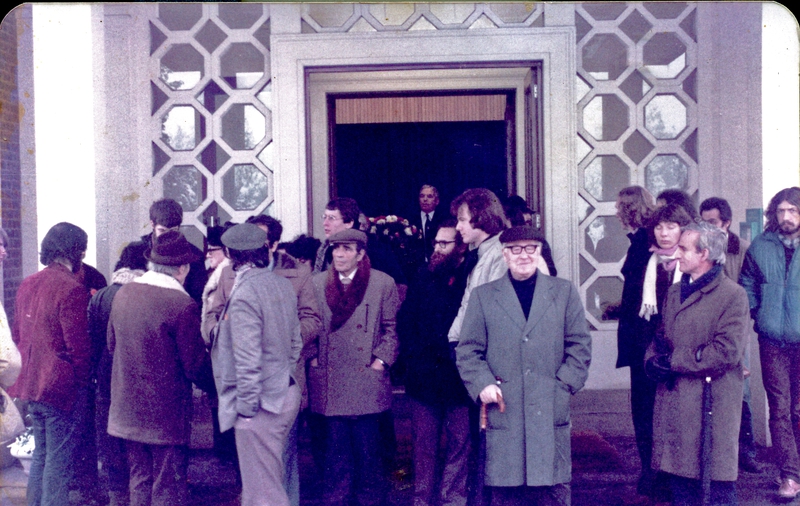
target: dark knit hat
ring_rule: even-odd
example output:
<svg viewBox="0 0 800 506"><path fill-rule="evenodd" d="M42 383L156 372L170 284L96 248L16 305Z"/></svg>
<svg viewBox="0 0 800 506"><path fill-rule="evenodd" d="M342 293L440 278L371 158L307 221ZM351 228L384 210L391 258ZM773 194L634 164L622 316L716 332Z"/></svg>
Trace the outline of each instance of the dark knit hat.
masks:
<svg viewBox="0 0 800 506"><path fill-rule="evenodd" d="M221 237L221 242L227 247L234 250L243 251L255 250L264 247L267 240L267 233L257 225L250 223L242 223L234 226L223 233Z"/></svg>
<svg viewBox="0 0 800 506"><path fill-rule="evenodd" d="M186 264L190 264L200 258L183 234L177 231L170 230L157 237L153 236L153 244L150 250L146 252L146 257L149 261L159 265L178 266Z"/></svg>
<svg viewBox="0 0 800 506"><path fill-rule="evenodd" d="M222 226L208 226L207 229L207 243L208 247L214 247L219 248L223 247L221 240L221 236L226 230L226 228Z"/></svg>
<svg viewBox="0 0 800 506"><path fill-rule="evenodd" d="M328 239L328 244L347 243L355 243L359 245L361 249L366 248L367 242L367 237L365 233L359 230L353 229L352 228L343 230L332 235Z"/></svg>
<svg viewBox="0 0 800 506"><path fill-rule="evenodd" d="M544 239L538 231L532 227L528 226L517 226L504 230L499 237L499 241L504 244L519 241L526 241L533 240L542 242Z"/></svg>

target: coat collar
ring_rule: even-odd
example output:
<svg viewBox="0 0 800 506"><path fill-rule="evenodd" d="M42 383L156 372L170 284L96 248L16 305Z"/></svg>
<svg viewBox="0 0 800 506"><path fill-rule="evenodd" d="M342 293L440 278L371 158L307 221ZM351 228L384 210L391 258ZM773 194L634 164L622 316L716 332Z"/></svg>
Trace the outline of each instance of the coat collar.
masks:
<svg viewBox="0 0 800 506"><path fill-rule="evenodd" d="M140 277L134 280L133 283L138 283L168 289L179 291L188 295L181 283L173 277L168 275L151 271L147 271Z"/></svg>
<svg viewBox="0 0 800 506"><path fill-rule="evenodd" d="M526 321L515 291L507 274L502 277L494 286L496 300L507 314L512 322L526 334L530 333L547 312L554 299L552 292L554 285L552 277L538 273L532 304L528 319Z"/></svg>
<svg viewBox="0 0 800 506"><path fill-rule="evenodd" d="M703 295L712 291L717 288L725 277L726 277L721 269L717 276L713 280L703 287L691 294L684 302L680 304L680 311L693 304L702 298ZM680 285L678 285L678 301L680 301Z"/></svg>

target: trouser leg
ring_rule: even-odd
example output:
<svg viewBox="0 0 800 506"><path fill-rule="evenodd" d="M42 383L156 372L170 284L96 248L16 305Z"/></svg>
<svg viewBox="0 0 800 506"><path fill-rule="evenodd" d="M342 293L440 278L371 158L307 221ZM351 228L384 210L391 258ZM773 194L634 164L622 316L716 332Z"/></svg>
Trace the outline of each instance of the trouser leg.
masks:
<svg viewBox="0 0 800 506"><path fill-rule="evenodd" d="M150 445L153 467L152 506L185 506L189 504L189 495L187 475L188 467L188 447L181 445L170 446Z"/></svg>
<svg viewBox="0 0 800 506"><path fill-rule="evenodd" d="M466 486L467 482L468 462L471 445L468 408L464 406L448 407L444 424L447 442L444 467L442 473L440 498L443 506L466 506L467 500Z"/></svg>
<svg viewBox="0 0 800 506"><path fill-rule="evenodd" d="M326 417L325 424L327 435L325 449L323 488L323 503L327 506L348 506L353 474L353 465L351 425L350 417Z"/></svg>
<svg viewBox="0 0 800 506"><path fill-rule="evenodd" d="M436 477L437 455L441 431L442 418L439 412L440 410L410 398L413 432L414 493L413 506L432 506L434 502L434 490L436 490Z"/></svg>
<svg viewBox="0 0 800 506"><path fill-rule="evenodd" d="M763 383L767 395L770 413L769 426L778 461L782 479L790 478L796 481L800 481L800 464L795 433L797 428L793 426L793 422L797 423L796 402L792 397L795 393L792 388L799 379L790 377L794 369L791 358L792 352L785 347L781 348L772 344L767 339L760 339L760 345Z"/></svg>
<svg viewBox="0 0 800 506"><path fill-rule="evenodd" d="M380 425L383 413L357 416L353 422L352 441L352 451L354 455L354 472L355 494L359 506L380 506L385 504L388 487L385 466L385 461L379 453L380 443L382 437Z"/></svg>

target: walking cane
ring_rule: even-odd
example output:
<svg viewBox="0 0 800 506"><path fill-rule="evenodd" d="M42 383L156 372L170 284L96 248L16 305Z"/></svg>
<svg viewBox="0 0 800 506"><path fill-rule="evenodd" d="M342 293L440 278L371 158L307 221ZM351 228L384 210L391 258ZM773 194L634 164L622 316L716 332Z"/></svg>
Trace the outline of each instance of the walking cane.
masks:
<svg viewBox="0 0 800 506"><path fill-rule="evenodd" d="M476 496L483 506L487 506L491 503L486 496L484 489L485 477L486 445L486 432L488 425L488 421L487 404L482 403L480 408L479 423L480 440L479 444L477 464L477 471ZM505 413L505 403L501 394L498 399L499 409L501 413Z"/></svg>
<svg viewBox="0 0 800 506"><path fill-rule="evenodd" d="M706 376L703 380L702 405L701 440L700 463L700 474L702 493L702 506L710 506L711 502L711 476L712 458L711 454L712 450L712 407L711 376Z"/></svg>

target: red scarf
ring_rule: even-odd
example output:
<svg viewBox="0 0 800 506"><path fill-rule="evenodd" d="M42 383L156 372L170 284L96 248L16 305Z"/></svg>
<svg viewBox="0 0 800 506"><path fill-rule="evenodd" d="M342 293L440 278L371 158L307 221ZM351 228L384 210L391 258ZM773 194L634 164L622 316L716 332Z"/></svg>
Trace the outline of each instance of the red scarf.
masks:
<svg viewBox="0 0 800 506"><path fill-rule="evenodd" d="M349 319L363 300L369 282L371 266L368 256L365 254L363 258L359 263L352 283L346 288L340 279L339 274L335 269L332 263L328 271L328 277L325 288L325 294L326 302L332 312L330 332L334 332L343 326Z"/></svg>

